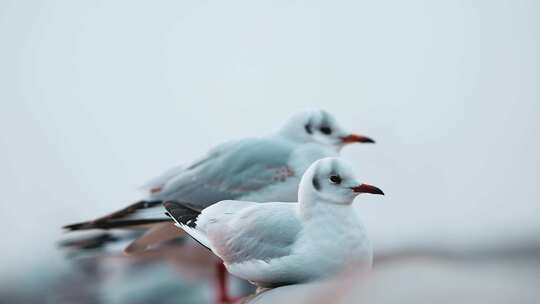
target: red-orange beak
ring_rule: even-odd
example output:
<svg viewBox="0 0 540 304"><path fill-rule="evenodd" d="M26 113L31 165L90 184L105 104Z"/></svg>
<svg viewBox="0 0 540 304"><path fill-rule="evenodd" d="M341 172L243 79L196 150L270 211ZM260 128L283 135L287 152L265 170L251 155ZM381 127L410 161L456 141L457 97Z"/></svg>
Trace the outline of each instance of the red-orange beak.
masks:
<svg viewBox="0 0 540 304"><path fill-rule="evenodd" d="M342 142L346 144L353 143L374 143L376 142L372 139L368 137L360 135L354 134L350 134L350 135L342 137Z"/></svg>
<svg viewBox="0 0 540 304"><path fill-rule="evenodd" d="M380 195L384 195L383 191L380 189L374 186L367 184L363 184L356 186L350 188L356 193L367 193Z"/></svg>

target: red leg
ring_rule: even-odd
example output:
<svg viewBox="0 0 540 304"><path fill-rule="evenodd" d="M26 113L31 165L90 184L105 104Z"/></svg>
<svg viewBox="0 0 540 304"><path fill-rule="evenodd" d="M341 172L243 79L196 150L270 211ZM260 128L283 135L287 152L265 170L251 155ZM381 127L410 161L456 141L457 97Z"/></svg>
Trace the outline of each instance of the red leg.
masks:
<svg viewBox="0 0 540 304"><path fill-rule="evenodd" d="M222 262L221 261L216 264L217 284L218 289L217 292L217 297L218 303L232 303L236 300L232 298L231 298L228 293L228 283L227 285L228 274L226 269Z"/></svg>

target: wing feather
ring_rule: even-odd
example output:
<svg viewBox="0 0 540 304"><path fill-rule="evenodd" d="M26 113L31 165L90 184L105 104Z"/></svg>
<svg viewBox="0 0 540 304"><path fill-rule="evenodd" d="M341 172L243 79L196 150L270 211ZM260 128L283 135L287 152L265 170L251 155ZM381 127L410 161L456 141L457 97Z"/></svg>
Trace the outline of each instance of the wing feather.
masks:
<svg viewBox="0 0 540 304"><path fill-rule="evenodd" d="M241 141L230 142L217 147L205 157L195 162L165 184L160 192L156 193L155 198L162 200L185 201L197 203L199 207L206 207L219 201L237 199L243 196L273 184L286 181L287 178L295 174L288 166L288 162L291 152L290 145L266 139L246 139Z"/></svg>
<svg viewBox="0 0 540 304"><path fill-rule="evenodd" d="M243 207L235 208L231 206L227 206L231 201L224 201L205 209L198 219L196 229L204 232L212 245L213 251L217 254L227 263L231 264L254 260L269 261L290 254L301 229L301 224L295 213L295 203L267 203L261 204L232 201L236 204Z"/></svg>

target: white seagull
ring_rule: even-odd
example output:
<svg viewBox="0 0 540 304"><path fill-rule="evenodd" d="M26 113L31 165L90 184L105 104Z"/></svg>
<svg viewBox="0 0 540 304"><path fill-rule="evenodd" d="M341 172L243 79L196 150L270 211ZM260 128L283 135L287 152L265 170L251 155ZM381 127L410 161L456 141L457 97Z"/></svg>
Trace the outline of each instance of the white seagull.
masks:
<svg viewBox="0 0 540 304"><path fill-rule="evenodd" d="M337 273L353 263L361 268L370 269L372 262L372 248L365 229L352 205L353 200L360 193L384 194L379 188L366 184L359 183L347 165L340 158L324 158L313 163L301 178L298 194L298 203L276 202L261 204L254 202L231 200L222 201L199 212L188 205L170 201L164 204L169 216L173 218L178 226L220 258L229 272L260 287L271 287L304 282L325 277Z"/></svg>
<svg viewBox="0 0 540 304"><path fill-rule="evenodd" d="M165 240L178 237L179 230L174 227L169 218L165 217L162 210L162 201L190 201L196 209L200 210L222 200L242 200L259 202L278 201L297 201L298 184L302 175L310 164L323 157L337 156L344 145L351 143L375 143L372 139L364 136L352 134L344 130L337 122L335 118L326 111L317 109L301 111L295 114L275 133L259 138L250 138L227 142L216 147L203 157L186 166L174 168L146 185L149 195L147 199L137 202L111 214L90 221L68 225L63 228L70 230L129 228L150 228L144 236L134 242L126 249L127 254L144 250L151 245Z"/></svg>

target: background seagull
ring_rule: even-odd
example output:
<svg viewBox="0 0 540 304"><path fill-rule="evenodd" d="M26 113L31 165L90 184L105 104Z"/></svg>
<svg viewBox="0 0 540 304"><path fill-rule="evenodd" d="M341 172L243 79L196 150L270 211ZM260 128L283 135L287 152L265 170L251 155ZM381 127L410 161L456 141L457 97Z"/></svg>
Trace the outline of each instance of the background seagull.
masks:
<svg viewBox="0 0 540 304"><path fill-rule="evenodd" d="M308 281L337 273L353 263L363 269L370 269L372 262L372 248L365 229L352 205L354 198L361 193L384 194L381 190L373 186L359 183L347 165L338 158L324 158L311 165L302 178L299 188L298 203L276 202L261 204L251 202L228 200L217 203L199 212L191 207L174 202L166 202L165 207L178 226L222 259L229 272L262 287L272 287Z"/></svg>
<svg viewBox="0 0 540 304"><path fill-rule="evenodd" d="M364 136L352 134L344 130L328 112L321 110L306 110L294 114L276 133L260 138L251 138L227 142L216 147L203 157L186 166L174 168L148 183L145 187L149 193L148 198L106 216L90 221L68 225L63 228L70 230L102 229L143 227L150 228L145 235L126 248L127 254L144 250L151 245L178 236L179 230L170 224L170 219L164 216L161 207L163 201L187 201L192 203L194 208L200 210L219 201L231 199L260 202L275 201L296 201L300 178L310 164L321 157L337 156L344 145L352 143L375 143L372 139Z"/></svg>

